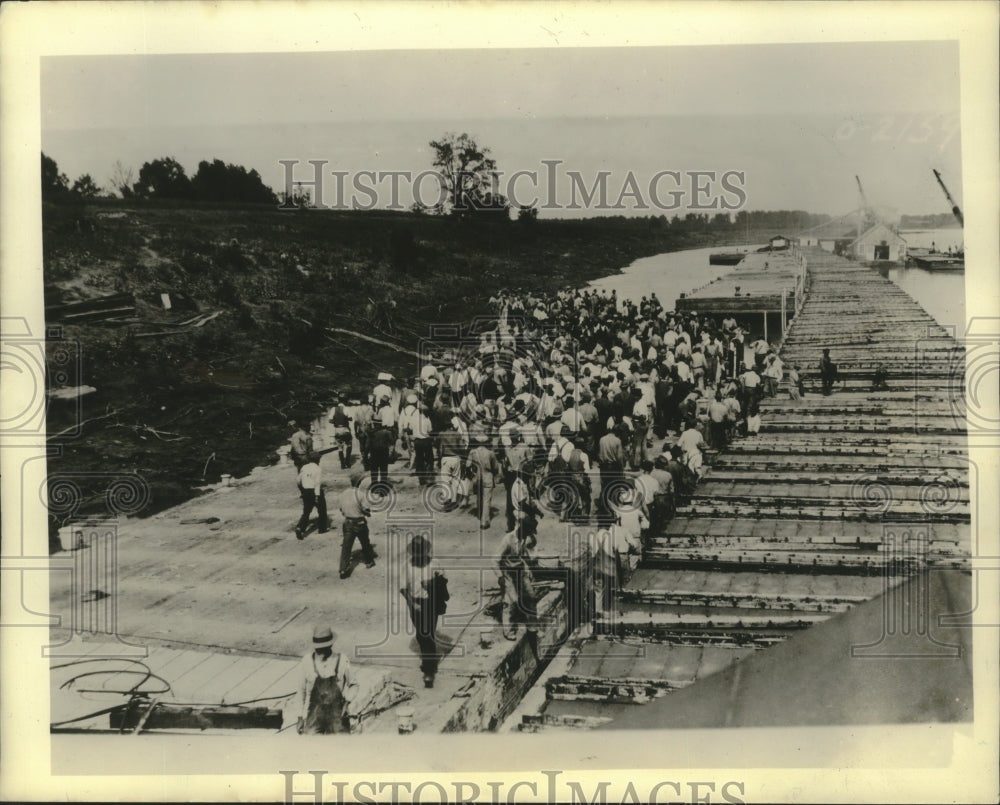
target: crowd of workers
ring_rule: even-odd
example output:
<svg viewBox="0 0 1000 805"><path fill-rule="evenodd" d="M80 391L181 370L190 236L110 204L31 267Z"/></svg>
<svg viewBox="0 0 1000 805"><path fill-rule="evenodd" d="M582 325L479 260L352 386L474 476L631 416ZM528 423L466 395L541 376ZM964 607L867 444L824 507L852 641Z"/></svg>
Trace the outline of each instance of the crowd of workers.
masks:
<svg viewBox="0 0 1000 805"><path fill-rule="evenodd" d="M345 517L340 576L349 577L354 540L360 541L365 564L374 565L363 500L400 480L399 460L423 485L438 484L445 510L469 508L485 531L500 511L506 527L496 552L497 569L511 622L523 622L531 638L537 625L532 570L539 518L550 516L589 528L590 569L604 591L600 607L594 601L590 617L611 606L610 591L624 582L629 556L640 553L644 536L660 532L706 471L706 457L723 449L734 438L761 430L760 399L776 395L783 380L793 401L802 395L799 366L786 367L771 345L731 317L721 319L666 311L654 293L638 301L620 300L614 291L564 290L548 296L511 290L491 298L495 326L462 340L465 345L426 353L418 374L403 381L381 372L370 395L335 402L328 420L340 465L350 471L351 485L337 500ZM291 439L291 456L298 470L303 513L295 532L304 537L313 508L318 509L320 532L329 528L317 453L305 421ZM403 590L420 642L425 683L432 686L437 660L434 650L436 580L442 572L419 572ZM407 548L417 567L430 567L430 545ZM356 438L361 466L353 464Z"/></svg>

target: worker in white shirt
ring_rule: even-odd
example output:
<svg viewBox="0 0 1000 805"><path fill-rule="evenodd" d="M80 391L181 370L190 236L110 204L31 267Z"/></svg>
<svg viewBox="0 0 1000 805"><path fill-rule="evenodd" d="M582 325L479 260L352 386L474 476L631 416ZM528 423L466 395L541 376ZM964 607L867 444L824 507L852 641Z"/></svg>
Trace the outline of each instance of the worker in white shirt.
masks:
<svg viewBox="0 0 1000 805"><path fill-rule="evenodd" d="M646 501L642 500L637 492L626 490L621 499L621 505L618 511L618 529L620 529L625 543L637 552L641 546L641 540L642 534L649 526L648 510ZM648 465L651 462L644 462Z"/></svg>
<svg viewBox="0 0 1000 805"><path fill-rule="evenodd" d="M390 384L393 379L393 375L383 372L378 374L377 378L379 382L373 389L373 395L377 405L383 397L387 400L391 400L392 394L392 388Z"/></svg>
<svg viewBox="0 0 1000 805"><path fill-rule="evenodd" d="M568 464L569 460L574 448L571 438L572 434L567 426L560 424L558 434L549 451L548 460L551 468L554 464L557 468L565 468ZM559 458L563 459L561 465L556 461Z"/></svg>
<svg viewBox="0 0 1000 805"><path fill-rule="evenodd" d="M674 367L679 380L685 382L693 382L693 375L689 364L686 359L679 359L682 357L678 355L678 359Z"/></svg>
<svg viewBox="0 0 1000 805"><path fill-rule="evenodd" d="M695 427L695 423L691 419L677 441L677 446L681 448L684 454L686 466L700 478L704 474L703 463L703 451L707 446L700 431Z"/></svg>
<svg viewBox="0 0 1000 805"><path fill-rule="evenodd" d="M302 466L298 475L297 482L303 506L303 512L295 529L296 537L300 540L304 538L313 508L317 510L319 518L319 533L324 533L329 530L329 523L320 467L316 460L310 460Z"/></svg>
<svg viewBox="0 0 1000 805"><path fill-rule="evenodd" d="M766 397L776 397L778 386L783 377L784 372L782 360L775 353L770 353L765 359L765 367L763 371L763 378Z"/></svg>
<svg viewBox="0 0 1000 805"><path fill-rule="evenodd" d="M627 531L617 526L592 531L592 550L594 558L594 569L596 580L602 588L601 607L604 617L610 616L614 607L615 592L622 588L626 575L623 571L623 558L626 563L629 551L639 552L640 548L638 541L630 541ZM595 613L595 616L600 617L602 613Z"/></svg>

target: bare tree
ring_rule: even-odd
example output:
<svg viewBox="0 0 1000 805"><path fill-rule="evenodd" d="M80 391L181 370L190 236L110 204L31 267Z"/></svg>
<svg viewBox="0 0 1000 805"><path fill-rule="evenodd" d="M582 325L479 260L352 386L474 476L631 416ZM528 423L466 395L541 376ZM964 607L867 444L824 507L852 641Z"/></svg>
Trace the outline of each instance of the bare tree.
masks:
<svg viewBox="0 0 1000 805"><path fill-rule="evenodd" d="M125 167L121 160L117 160L114 165L112 175L110 180L112 188L120 194L123 199L130 198L133 194L134 170L130 167Z"/></svg>

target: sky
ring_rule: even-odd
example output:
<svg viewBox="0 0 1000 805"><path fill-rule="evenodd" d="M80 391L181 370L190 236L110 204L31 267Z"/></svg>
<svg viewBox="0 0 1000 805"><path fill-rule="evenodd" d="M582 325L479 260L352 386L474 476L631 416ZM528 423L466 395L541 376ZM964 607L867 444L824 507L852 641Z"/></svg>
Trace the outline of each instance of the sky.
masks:
<svg viewBox="0 0 1000 805"><path fill-rule="evenodd" d="M285 170L278 159L299 160L293 179L312 179L311 159L348 174L346 191L337 194L331 176L323 182L326 203L371 202L350 188L358 171L422 171L431 167L430 141L449 131L467 132L490 149L504 175L534 170L540 178L519 180L514 195L560 203L561 209L542 210L545 217L601 214L595 209L565 209L574 170L588 188L604 170L611 205L633 175L640 195L627 197L613 214L683 214L693 196L687 171L716 172L700 202L738 201L749 209L802 209L838 216L858 206L857 174L871 203L908 214L949 211L930 169L938 168L961 206L958 50L955 41L618 48L335 52L331 53L45 57L41 69L42 144L71 180L84 172L106 185L117 159L137 172L143 161L172 155L193 175L199 160L217 158L255 168L276 191L284 187ZM721 194L721 175L738 171L746 200ZM387 182L378 183L378 207L393 203ZM544 160L560 162L554 182L549 183ZM406 207L413 197L405 181L396 201ZM659 180L654 195L649 182L661 171L679 171ZM685 190L678 203L668 194L671 189Z"/></svg>

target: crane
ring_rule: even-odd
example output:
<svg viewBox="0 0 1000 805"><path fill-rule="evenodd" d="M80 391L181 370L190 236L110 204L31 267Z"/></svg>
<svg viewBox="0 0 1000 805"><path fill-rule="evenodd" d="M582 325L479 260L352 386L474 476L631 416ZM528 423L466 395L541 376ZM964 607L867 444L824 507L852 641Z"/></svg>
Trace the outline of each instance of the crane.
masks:
<svg viewBox="0 0 1000 805"><path fill-rule="evenodd" d="M932 169L934 174L948 201L952 206L951 211L962 227L964 228L964 218L960 209L953 199L942 179L940 174L936 169Z"/></svg>
<svg viewBox="0 0 1000 805"><path fill-rule="evenodd" d="M861 181L858 175L855 175L855 177L858 187L863 210L867 212L870 208L870 206L865 195L862 185Z"/></svg>
<svg viewBox="0 0 1000 805"><path fill-rule="evenodd" d="M855 175L856 182L859 190L861 205L859 209L858 224L858 237L860 237L863 228L866 230L876 223L877 218L874 211L868 201L866 196L859 176Z"/></svg>

